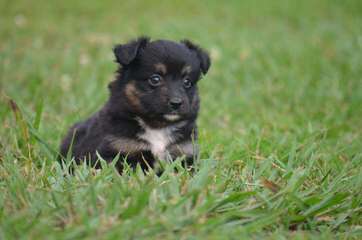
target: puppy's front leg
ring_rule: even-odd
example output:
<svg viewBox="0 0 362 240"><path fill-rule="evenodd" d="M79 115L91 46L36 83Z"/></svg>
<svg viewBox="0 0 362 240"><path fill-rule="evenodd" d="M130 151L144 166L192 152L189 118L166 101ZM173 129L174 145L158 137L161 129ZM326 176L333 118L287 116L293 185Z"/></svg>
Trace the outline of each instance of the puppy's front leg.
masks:
<svg viewBox="0 0 362 240"><path fill-rule="evenodd" d="M99 148L100 155L109 162L112 162L115 157L119 154L119 159L117 165L121 170L123 163L125 159L129 165L134 168L139 164L141 165L142 169L146 169L148 164L152 166L154 161L154 159L150 151L149 152L149 147L147 143L133 139L123 137L119 137L111 135L109 135L104 138Z"/></svg>
<svg viewBox="0 0 362 240"><path fill-rule="evenodd" d="M174 144L168 147L168 150L170 154L173 159L184 156L185 158L183 162L184 167L191 167L196 159L197 159L199 151L198 146L198 145L190 140L175 144Z"/></svg>

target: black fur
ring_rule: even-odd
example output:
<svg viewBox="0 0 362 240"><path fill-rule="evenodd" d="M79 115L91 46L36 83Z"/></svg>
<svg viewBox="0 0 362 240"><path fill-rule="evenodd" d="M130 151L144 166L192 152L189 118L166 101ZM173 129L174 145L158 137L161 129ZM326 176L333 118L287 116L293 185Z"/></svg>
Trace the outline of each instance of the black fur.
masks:
<svg viewBox="0 0 362 240"><path fill-rule="evenodd" d="M75 124L68 132L61 145L60 150L62 157L67 156L68 152L73 156L78 163L89 158L93 164L97 160L96 152L109 162L119 153L133 166L140 164L144 169L148 166L153 166L157 158L149 148L150 143L140 137L145 131L143 124L153 129L170 129L173 141L166 147L173 158L182 155L182 151L176 151L178 144L194 142L197 136L196 120L199 108L199 100L197 84L202 75L207 73L210 66L210 60L208 54L198 46L185 39L179 43L165 40L152 41L148 38L142 37L125 44L115 46L114 51L116 60L119 65L118 73L115 80L109 84L110 96L108 100L102 108L87 120ZM189 163L195 154L186 153ZM121 163L118 168L122 169Z"/></svg>

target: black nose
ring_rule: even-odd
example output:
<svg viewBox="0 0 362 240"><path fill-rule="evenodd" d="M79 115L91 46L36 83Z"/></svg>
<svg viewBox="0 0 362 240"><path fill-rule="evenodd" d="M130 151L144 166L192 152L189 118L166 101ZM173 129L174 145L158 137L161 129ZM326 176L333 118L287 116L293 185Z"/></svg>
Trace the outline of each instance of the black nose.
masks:
<svg viewBox="0 0 362 240"><path fill-rule="evenodd" d="M180 109L178 108L182 105L182 101L183 102L181 98L175 97L176 98L172 98L169 102L169 104L172 110L175 110Z"/></svg>

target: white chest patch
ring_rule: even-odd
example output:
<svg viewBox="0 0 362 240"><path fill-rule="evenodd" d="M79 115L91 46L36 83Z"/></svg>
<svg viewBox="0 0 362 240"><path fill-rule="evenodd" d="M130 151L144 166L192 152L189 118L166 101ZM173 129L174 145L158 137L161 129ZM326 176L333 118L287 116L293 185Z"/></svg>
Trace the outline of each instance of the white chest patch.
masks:
<svg viewBox="0 0 362 240"><path fill-rule="evenodd" d="M175 130L181 126L180 124L177 124L163 128L152 128L146 125L142 120L138 119L138 121L144 130L143 134L138 135L138 137L144 140L149 144L151 152L158 158L161 159L165 159L167 151L168 146L176 141L176 136ZM183 122L182 125L184 124Z"/></svg>

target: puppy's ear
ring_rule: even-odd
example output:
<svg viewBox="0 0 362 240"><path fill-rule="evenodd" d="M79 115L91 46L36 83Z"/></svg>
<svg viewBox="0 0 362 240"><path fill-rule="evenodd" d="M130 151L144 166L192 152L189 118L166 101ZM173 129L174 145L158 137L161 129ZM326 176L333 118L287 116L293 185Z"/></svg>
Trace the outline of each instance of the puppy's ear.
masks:
<svg viewBox="0 0 362 240"><path fill-rule="evenodd" d="M120 44L115 46L113 49L116 59L117 62L124 66L130 64L136 57L140 49L145 47L149 41L149 37L141 37L137 39L125 44Z"/></svg>
<svg viewBox="0 0 362 240"><path fill-rule="evenodd" d="M208 53L200 47L197 45L186 39L184 40L182 40L181 43L182 43L192 51L196 52L196 54L200 62L200 67L203 74L206 74L211 64L210 58Z"/></svg>

